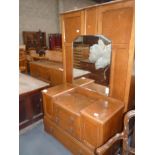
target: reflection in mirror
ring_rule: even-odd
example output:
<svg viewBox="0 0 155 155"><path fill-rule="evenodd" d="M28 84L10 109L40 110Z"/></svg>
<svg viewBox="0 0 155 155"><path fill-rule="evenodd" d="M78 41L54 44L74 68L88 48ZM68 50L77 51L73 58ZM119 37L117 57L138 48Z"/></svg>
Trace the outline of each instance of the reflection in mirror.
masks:
<svg viewBox="0 0 155 155"><path fill-rule="evenodd" d="M97 83L105 86L109 86L110 73L111 53L111 41L107 38L101 35L82 35L84 36L79 36L74 40L73 45L73 73L74 79L78 79L79 78L84 77L92 79Z"/></svg>

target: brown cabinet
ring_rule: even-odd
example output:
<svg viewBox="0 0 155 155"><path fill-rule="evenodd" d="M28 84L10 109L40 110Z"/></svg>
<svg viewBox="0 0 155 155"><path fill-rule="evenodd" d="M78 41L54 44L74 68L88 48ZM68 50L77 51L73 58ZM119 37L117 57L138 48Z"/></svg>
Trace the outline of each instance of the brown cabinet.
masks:
<svg viewBox="0 0 155 155"><path fill-rule="evenodd" d="M95 154L95 150L100 146L106 142L109 138L118 132L122 130L123 107L124 107L122 102L106 96L103 94L93 90L87 89L86 87L90 83L85 84L85 88L83 87L71 85L71 88L69 84L65 84L50 88L45 92L43 92L44 102L43 101L45 111L44 116L44 120L45 130L57 138L74 153L77 154L76 151L81 150L82 155L87 149L88 154ZM92 87L96 87L96 91L98 89L98 85L96 84ZM67 145L72 141L73 145ZM65 140L61 138L64 136Z"/></svg>
<svg viewBox="0 0 155 155"><path fill-rule="evenodd" d="M32 32L28 31L23 31L23 42L26 46L26 48L27 50L32 49L39 49L37 50L41 49L46 48L46 34L45 32L37 31L39 32L30 31Z"/></svg>
<svg viewBox="0 0 155 155"><path fill-rule="evenodd" d="M87 35L92 34L98 34L103 35L108 38L112 41L112 58L110 70L110 95L113 97L125 102L125 111L127 111L129 100L129 96L131 80L132 69L134 57L134 6L135 0L127 0L125 1L115 1L105 4L99 5L92 7L82 9L77 11L73 11L61 14L62 18L62 29L63 43L62 41L63 46L64 66L65 70L64 71L64 75L66 82L72 83L73 79L72 70L73 72L73 58L72 43L76 35L76 29L80 29L79 34ZM75 25L76 21L78 21L77 28ZM71 47L66 47L66 45ZM70 59L72 61L67 61Z"/></svg>
<svg viewBox="0 0 155 155"><path fill-rule="evenodd" d="M85 144L89 147L92 148L96 148L105 143L109 138L109 136L111 136L115 134L116 132L121 131L121 123L118 122L122 122L123 112L123 108L122 110L120 106L119 108L119 102L118 102L115 100L114 102L109 99L105 99L105 100L99 102L91 105L87 107L81 111L82 119L81 118L82 124L82 139Z"/></svg>
<svg viewBox="0 0 155 155"><path fill-rule="evenodd" d="M43 112L42 103L43 103L42 99L42 95L40 91L34 91L34 92L23 94L19 96L19 128L21 129L40 119L43 117Z"/></svg>
<svg viewBox="0 0 155 155"><path fill-rule="evenodd" d="M62 64L60 63L52 62L44 60L46 61L39 60L41 61L36 61L30 62L30 72L31 76L32 76L41 80L49 83L53 86L60 84L63 82L63 73Z"/></svg>

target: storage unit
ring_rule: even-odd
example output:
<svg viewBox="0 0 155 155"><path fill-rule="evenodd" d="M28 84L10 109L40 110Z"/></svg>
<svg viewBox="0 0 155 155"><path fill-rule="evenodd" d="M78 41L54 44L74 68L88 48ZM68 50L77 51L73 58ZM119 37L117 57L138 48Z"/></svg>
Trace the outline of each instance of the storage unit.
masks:
<svg viewBox="0 0 155 155"><path fill-rule="evenodd" d="M39 60L41 61L36 61L30 62L30 72L31 76L35 77L39 79L49 83L53 86L63 83L63 73L62 64L60 63L44 60Z"/></svg>
<svg viewBox="0 0 155 155"><path fill-rule="evenodd" d="M112 59L110 71L110 95L113 97L125 102L125 111L127 111L128 104L129 100L129 95L131 80L132 69L134 57L134 0L122 0L120 1L114 1L97 5L79 10L75 11L66 12L61 14L62 24L63 52L64 59L63 57L64 67L64 77L66 81L72 83L73 79L73 73L72 75L73 67L73 54L72 43L75 38L79 35L98 34L103 35L108 38L112 41ZM69 58L72 61L68 61Z"/></svg>
<svg viewBox="0 0 155 155"><path fill-rule="evenodd" d="M87 79L83 88L77 85L65 84L60 85L52 88L47 89L43 91L44 105L44 122L45 130L57 138L67 147L75 154L78 154L80 149L81 154L95 154L95 150L101 145L105 143L109 138L122 129L122 124L121 124L123 116L123 107L124 109L123 103L119 101L106 96L102 93L98 93L95 89L93 91L89 85L89 89L85 86L92 84L93 82ZM98 87L96 84L92 86L97 89Z"/></svg>
<svg viewBox="0 0 155 155"><path fill-rule="evenodd" d="M46 43L46 32L37 31L39 32L31 31L23 31L23 42L26 46L26 50L33 49L37 49L37 50L41 49L45 49L47 48Z"/></svg>
<svg viewBox="0 0 155 155"><path fill-rule="evenodd" d="M48 88L49 84L33 78L27 75L21 74L19 76L20 88L19 89L19 128L21 129L25 127L42 118L43 116L43 110L42 106L43 101L42 97L41 90L45 88Z"/></svg>

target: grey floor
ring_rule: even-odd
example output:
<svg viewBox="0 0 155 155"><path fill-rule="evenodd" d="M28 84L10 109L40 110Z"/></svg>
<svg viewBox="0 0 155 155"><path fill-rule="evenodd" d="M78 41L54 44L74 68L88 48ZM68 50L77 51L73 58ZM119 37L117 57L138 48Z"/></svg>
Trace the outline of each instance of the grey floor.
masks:
<svg viewBox="0 0 155 155"><path fill-rule="evenodd" d="M34 128L30 129L25 132L21 134L20 133L19 140L19 155L71 155L71 152L70 152L59 142L53 137L48 134L44 131L43 124L41 121L40 123L35 126Z"/></svg>

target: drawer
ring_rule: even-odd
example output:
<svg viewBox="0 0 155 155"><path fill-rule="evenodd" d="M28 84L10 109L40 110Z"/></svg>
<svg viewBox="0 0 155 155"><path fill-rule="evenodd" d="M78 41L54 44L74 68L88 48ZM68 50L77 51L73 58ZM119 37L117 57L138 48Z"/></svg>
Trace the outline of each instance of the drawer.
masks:
<svg viewBox="0 0 155 155"><path fill-rule="evenodd" d="M45 116L44 119L44 127L46 131L50 134L55 137L69 149L72 153L72 154L77 155L94 155L94 150L91 150L87 147L81 142L77 140L69 134L66 132L61 128L51 121Z"/></svg>
<svg viewBox="0 0 155 155"><path fill-rule="evenodd" d="M80 120L80 117L64 109L60 106L59 106L56 104L55 103L53 107L54 111L54 122L67 132L74 137L80 140L81 138Z"/></svg>

